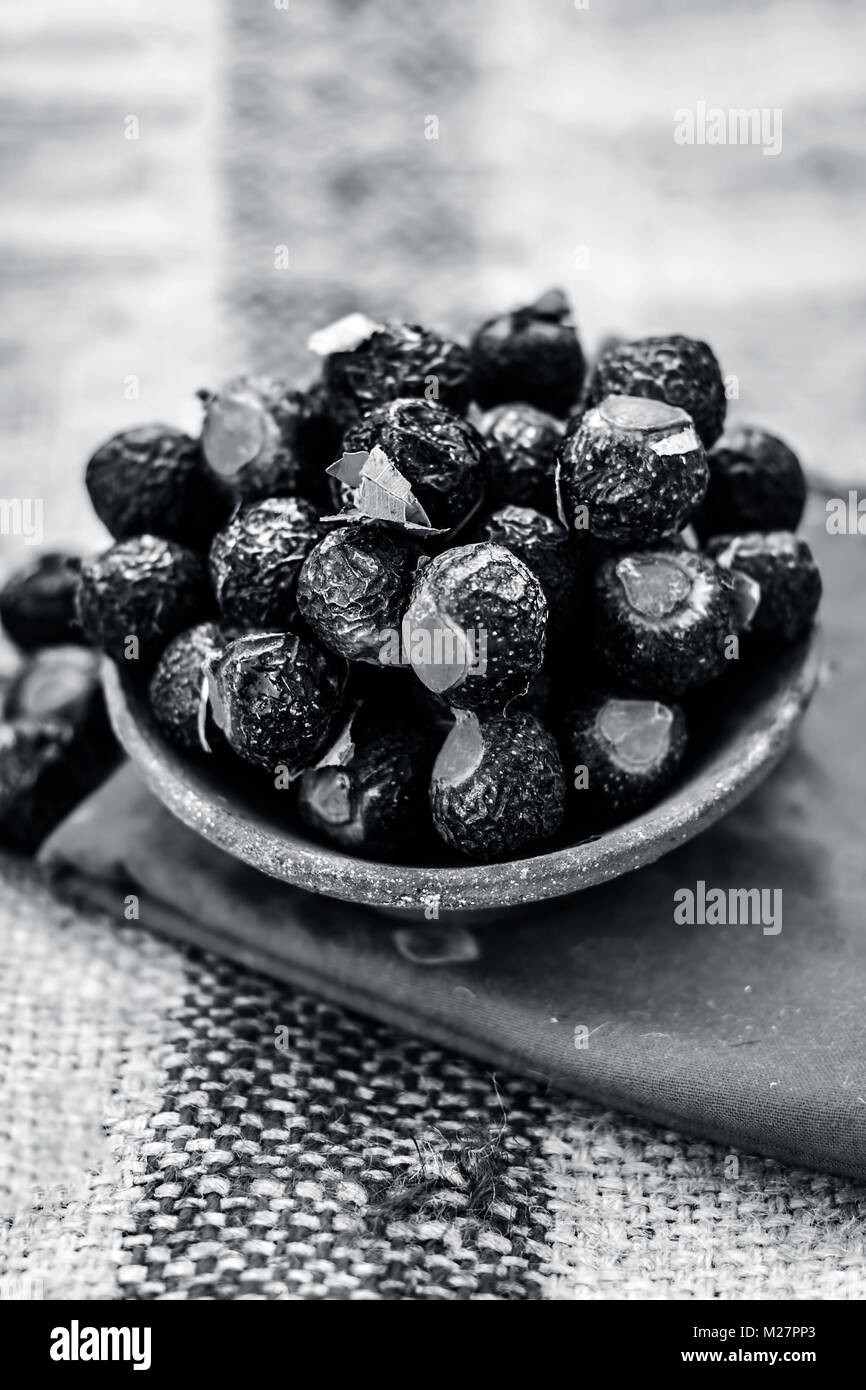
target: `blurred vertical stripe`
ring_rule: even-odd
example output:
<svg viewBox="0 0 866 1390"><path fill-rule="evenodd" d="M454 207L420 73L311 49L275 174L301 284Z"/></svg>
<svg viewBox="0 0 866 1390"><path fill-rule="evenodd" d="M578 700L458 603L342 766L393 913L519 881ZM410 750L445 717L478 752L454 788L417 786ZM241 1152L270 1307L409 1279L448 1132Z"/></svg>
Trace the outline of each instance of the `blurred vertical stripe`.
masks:
<svg viewBox="0 0 866 1390"><path fill-rule="evenodd" d="M304 348L309 331L359 306L374 314L456 322L473 313L473 285L480 249L475 231L479 213L473 190L472 140L467 138L466 110L479 95L477 18L472 8L451 3L410 7L400 0L325 0L278 10L271 4L250 7L235 0L232 11L229 83L231 138L222 160L231 204L229 302L237 364L310 375L316 364ZM275 270L275 247L288 247L289 269ZM432 115L439 121L439 139L426 139L425 118Z"/></svg>
<svg viewBox="0 0 866 1390"><path fill-rule="evenodd" d="M866 13L840 0L817 7L795 0L718 7L679 0L592 0L584 10L568 0L480 0L411 7L397 0L291 0L288 10L233 2L230 42L230 142L223 155L231 212L228 287L234 364L311 373L303 345L310 328L355 307L465 330L487 313L560 282L572 294L590 348L606 335L682 331L709 339L732 380L730 414L765 424L789 437L816 475L855 479L866 471L860 445L866 376L866 345L859 327L866 304L866 276L859 251L866 232L866 193L860 53L866 41ZM782 152L768 158L758 146L680 146L673 140L674 112L701 102L718 107L782 109ZM289 248L289 270L274 270L274 247ZM439 140L424 138L428 114L439 117Z"/></svg>

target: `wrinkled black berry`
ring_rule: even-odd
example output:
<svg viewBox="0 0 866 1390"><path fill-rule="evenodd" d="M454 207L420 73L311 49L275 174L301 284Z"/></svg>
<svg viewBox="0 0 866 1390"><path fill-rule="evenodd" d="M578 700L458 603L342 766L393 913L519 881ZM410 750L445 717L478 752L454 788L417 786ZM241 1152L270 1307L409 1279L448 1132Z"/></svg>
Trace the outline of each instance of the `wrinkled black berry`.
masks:
<svg viewBox="0 0 866 1390"><path fill-rule="evenodd" d="M94 751L70 724L21 718L0 724L0 842L23 852L35 851L45 838L106 775L113 765L114 757L103 749Z"/></svg>
<svg viewBox="0 0 866 1390"><path fill-rule="evenodd" d="M556 507L555 474L557 450L563 431L562 423L552 415L526 403L510 403L495 407L480 418L479 429L487 442L491 460L487 504L496 508L511 504L535 508L543 512L552 512Z"/></svg>
<svg viewBox="0 0 866 1390"><path fill-rule="evenodd" d="M709 448L721 434L726 410L725 387L718 362L706 342L679 335L646 338L614 345L600 358L591 376L588 389L588 403L594 406L610 395L639 396L661 401L685 411L690 415L705 447Z"/></svg>
<svg viewBox="0 0 866 1390"><path fill-rule="evenodd" d="M806 482L798 457L781 440L763 430L746 426L736 426L726 431L708 457L710 476L706 497L693 522L701 537L730 533L761 531L794 531L801 520L806 500Z"/></svg>
<svg viewBox="0 0 866 1390"><path fill-rule="evenodd" d="M415 673L427 687L444 696L453 707L487 712L503 710L510 702L525 695L543 660L548 607L541 582L513 552L488 541L447 550L419 568L403 627L404 644Z"/></svg>
<svg viewBox="0 0 866 1390"><path fill-rule="evenodd" d="M578 823L587 828L600 828L634 814L655 802L673 779L683 759L687 743L685 719L679 707L654 701L599 694L570 708L562 726L562 750L566 773L575 789L572 799Z"/></svg>
<svg viewBox="0 0 866 1390"><path fill-rule="evenodd" d="M86 637L118 663L126 660L152 664L169 638L207 616L214 607L203 561L197 554L173 542L147 535L119 542L99 556L83 561L77 597L77 616Z"/></svg>
<svg viewBox="0 0 866 1390"><path fill-rule="evenodd" d="M207 466L220 487L236 500L249 502L279 496L302 496L323 507L327 494L324 468L333 456L330 449L339 443L339 434L327 411L320 383L306 392L292 390L281 381L265 377L243 376L228 381L217 393L200 393L206 407L201 442Z"/></svg>
<svg viewBox="0 0 866 1390"><path fill-rule="evenodd" d="M211 582L221 612L226 621L251 629L286 630L291 627L296 611L296 589L298 576L306 556L324 535L313 505L299 497L270 498L241 506L212 542L209 560Z"/></svg>
<svg viewBox="0 0 866 1390"><path fill-rule="evenodd" d="M616 545L653 543L680 531L705 495L708 477L706 455L689 416L684 411L653 399L612 395L585 412L576 430L563 438L559 453L558 482L561 517L570 529L587 532L595 539Z"/></svg>
<svg viewBox="0 0 866 1390"><path fill-rule="evenodd" d="M189 751L203 751L202 731L209 747L211 741L207 730L201 727L203 685L205 677L204 665L206 660L218 658L227 643L226 635L215 622L205 622L179 634L169 642L158 662L149 685L150 704L159 727L172 743Z"/></svg>
<svg viewBox="0 0 866 1390"><path fill-rule="evenodd" d="M577 555L563 527L548 516L529 507L507 506L489 516L484 525L484 536L489 540L505 547L515 554L539 579L548 601L547 657L554 661L571 656L569 640L577 628L581 615L582 584Z"/></svg>
<svg viewBox="0 0 866 1390"><path fill-rule="evenodd" d="M394 527L381 523L352 524L333 530L308 553L298 579L297 602L300 613L312 631L326 647L350 661L399 663L401 623L411 592L418 551L411 539Z"/></svg>
<svg viewBox="0 0 866 1390"><path fill-rule="evenodd" d="M347 675L345 663L316 643L293 634L266 632L247 634L229 643L220 655L205 662L209 698L214 718L233 751L246 761L277 773L284 768L290 778L314 762L327 746L339 723Z"/></svg>
<svg viewBox="0 0 866 1390"><path fill-rule="evenodd" d="M82 636L75 614L75 600L81 563L79 557L59 552L50 552L42 555L11 575L0 590L0 619L10 639L23 650L32 651L41 647L80 641Z"/></svg>
<svg viewBox="0 0 866 1390"><path fill-rule="evenodd" d="M5 718L24 719L70 725L77 737L95 748L107 748L113 743L105 708L100 677L100 657L97 652L79 645L62 645L41 649L24 664L11 681L5 700Z"/></svg>
<svg viewBox="0 0 866 1390"><path fill-rule="evenodd" d="M462 714L440 750L431 776L430 797L434 826L442 838L459 853L478 860L492 861L541 844L557 832L564 816L566 785L560 755L553 737L531 713L520 712L479 718L471 714Z"/></svg>
<svg viewBox="0 0 866 1390"><path fill-rule="evenodd" d="M347 431L343 440L343 453L348 454L379 448L407 483L433 528L448 530L458 526L476 509L484 493L489 463L488 451L482 437L472 425L441 405L426 400L398 399L371 411L366 417ZM332 477L332 495L337 506L363 508L364 503L357 490Z"/></svg>
<svg viewBox="0 0 866 1390"><path fill-rule="evenodd" d="M568 301L560 291L551 291L536 302L485 322L476 333L470 345L473 397L483 409L511 402L524 402L563 418L580 397L585 371L585 360L571 317Z"/></svg>
<svg viewBox="0 0 866 1390"><path fill-rule="evenodd" d="M743 572L759 585L760 597L752 623L754 631L791 643L808 631L818 607L822 592L822 580L808 544L790 532L778 531L717 537L709 545L708 550L718 565L727 570Z"/></svg>
<svg viewBox="0 0 866 1390"><path fill-rule="evenodd" d="M653 695L679 695L717 677L727 667L726 639L739 632L743 624L739 589L731 575L706 557L681 547L609 557L598 569L595 577L596 639L600 653L610 669L631 688Z"/></svg>
<svg viewBox="0 0 866 1390"><path fill-rule="evenodd" d="M347 851L368 854L396 855L411 846L414 850L430 836L429 783L438 742L433 732L398 716L379 714L369 701L354 714L338 740L316 767L304 772L299 782L298 805L303 819L318 832Z"/></svg>
<svg viewBox="0 0 866 1390"><path fill-rule="evenodd" d="M153 424L122 431L112 437L93 454L86 467L86 485L94 510L117 541L144 534L159 536L196 549L203 548L225 516L227 506L218 493L204 463L200 442L167 425Z"/></svg>
<svg viewBox="0 0 866 1390"><path fill-rule="evenodd" d="M389 321L378 326L352 350L332 352L323 363L323 375L332 416L347 429L373 409L398 398L424 397L462 414L470 400L470 370L468 353L463 346L417 325Z"/></svg>

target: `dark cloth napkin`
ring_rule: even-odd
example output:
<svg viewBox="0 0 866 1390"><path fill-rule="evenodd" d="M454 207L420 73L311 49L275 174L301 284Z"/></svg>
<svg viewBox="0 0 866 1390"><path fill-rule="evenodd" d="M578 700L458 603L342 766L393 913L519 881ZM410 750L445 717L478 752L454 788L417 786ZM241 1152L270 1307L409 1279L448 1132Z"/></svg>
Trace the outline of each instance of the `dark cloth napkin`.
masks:
<svg viewBox="0 0 866 1390"><path fill-rule="evenodd" d="M816 548L828 591L824 677L795 748L765 784L724 821L651 867L565 900L486 917L399 918L307 894L266 878L213 848L173 819L146 791L128 765L70 817L43 848L43 862L67 889L123 921L128 894L139 895L141 924L180 941L209 950L487 1062L544 1080L553 1086L735 1147L858 1178L866 1179L866 943L863 820L865 767L861 711L866 675L861 599L866 555L858 538L819 536ZM691 925L675 921L676 892L705 887L781 889L781 931L765 931L761 924Z"/></svg>

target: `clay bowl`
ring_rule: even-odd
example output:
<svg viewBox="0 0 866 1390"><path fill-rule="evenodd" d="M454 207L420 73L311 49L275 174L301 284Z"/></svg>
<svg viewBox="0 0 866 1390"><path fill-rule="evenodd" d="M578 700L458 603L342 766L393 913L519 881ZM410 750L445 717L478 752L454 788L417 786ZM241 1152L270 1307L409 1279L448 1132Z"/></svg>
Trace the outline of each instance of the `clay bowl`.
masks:
<svg viewBox="0 0 866 1390"><path fill-rule="evenodd" d="M289 794L257 791L214 758L181 753L164 739L150 713L144 688L106 661L103 677L109 711L117 737L152 792L178 819L221 849L266 874L309 891L382 909L425 909L435 904L440 912L495 910L573 893L645 866L708 828L740 802L773 768L790 744L814 690L818 671L818 635L814 631L802 644L729 680L704 715L704 737L699 737L674 789L648 811L594 838L575 843L559 842L542 853L493 865L470 865L446 856L427 863L383 863L349 855L317 841L285 811Z"/></svg>

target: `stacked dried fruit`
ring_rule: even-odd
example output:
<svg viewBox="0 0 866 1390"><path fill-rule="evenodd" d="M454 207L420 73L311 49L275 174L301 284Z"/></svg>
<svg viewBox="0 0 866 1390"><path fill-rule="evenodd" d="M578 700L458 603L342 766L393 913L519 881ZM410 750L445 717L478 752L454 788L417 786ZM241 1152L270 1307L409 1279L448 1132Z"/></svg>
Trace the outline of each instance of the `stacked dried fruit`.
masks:
<svg viewBox="0 0 866 1390"><path fill-rule="evenodd" d="M595 832L652 804L675 779L687 746L687 716L675 701L722 677L749 629L778 642L793 642L809 628L820 594L820 580L805 542L793 535L806 499L801 466L786 445L760 429L722 431L727 400L718 363L706 344L679 335L609 345L589 374L564 295L552 291L535 303L484 323L467 348L417 326L349 315L310 340L325 361L320 379L304 392L265 377L236 378L216 393L201 393L206 412L200 441L159 425L121 433L96 452L86 471L92 504L118 543L81 567L76 610L86 637L130 671L146 673L153 714L167 738L184 749L235 763L282 794L314 833L349 851L379 857L442 856L444 844L470 860L496 860Z"/></svg>
<svg viewBox="0 0 866 1390"><path fill-rule="evenodd" d="M75 599L80 560L67 553L48 552L14 573L0 591L0 621L18 652L17 665L5 682L0 682L0 843L24 851L34 851L50 831L106 776L120 757L108 724L99 677L99 654L85 647L75 614Z"/></svg>

